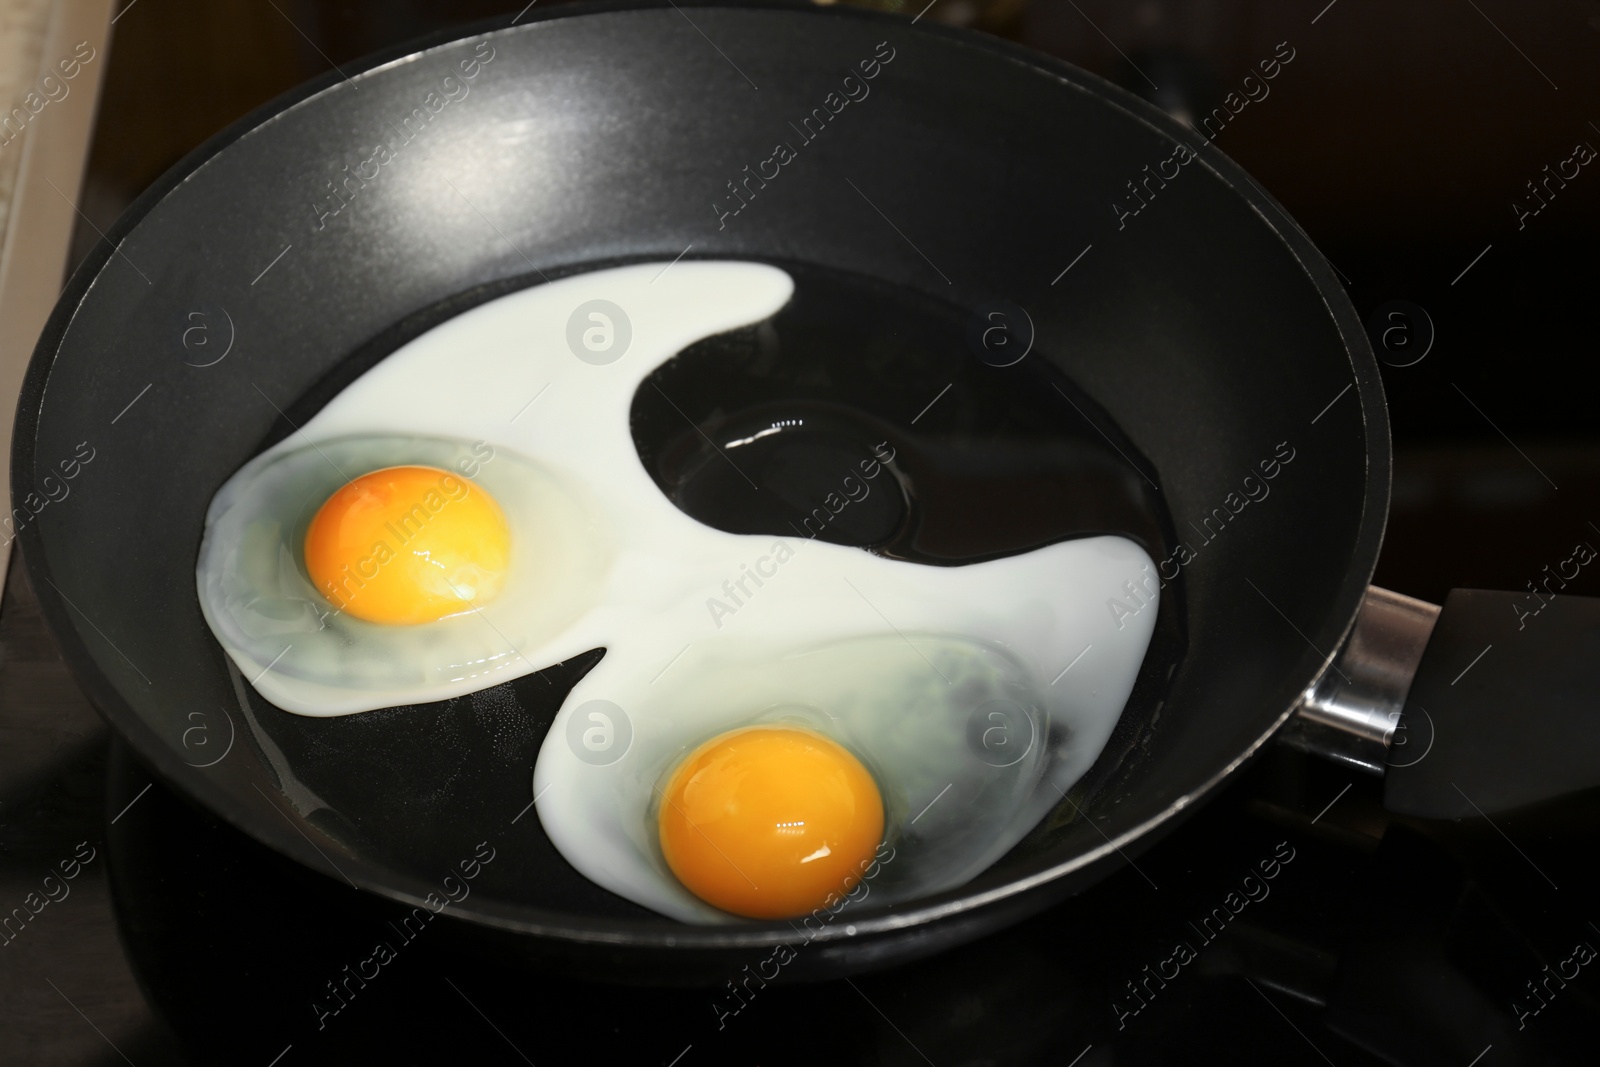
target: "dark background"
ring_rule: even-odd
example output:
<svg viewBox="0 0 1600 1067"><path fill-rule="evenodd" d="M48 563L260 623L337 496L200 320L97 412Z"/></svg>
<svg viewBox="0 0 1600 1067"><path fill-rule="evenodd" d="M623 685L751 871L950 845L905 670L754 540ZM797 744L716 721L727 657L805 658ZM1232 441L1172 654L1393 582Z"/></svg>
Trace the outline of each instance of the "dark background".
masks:
<svg viewBox="0 0 1600 1067"><path fill-rule="evenodd" d="M620 990L494 971L415 949L325 1031L314 1030L306 1004L322 980L368 952L362 918L318 878L295 871L175 800L120 754L61 666L18 567L0 606L0 903L9 910L81 839L100 850L64 900L0 952L0 1064L360 1062L670 1062L862 1062L959 1064L1192 1062L1480 1064L1592 1062L1599 1031L1592 979L1574 983L1520 1031L1508 1011L1524 982L1600 931L1558 899L1592 903L1594 884L1561 872L1562 860L1592 855L1595 824L1578 808L1460 838L1453 828L1404 827L1381 814L1376 780L1275 752L1180 834L1098 889L1012 932L926 965L821 987L772 989L720 1032L704 994ZM1286 40L1296 58L1215 140L1286 207L1335 265L1363 317L1396 300L1424 309L1435 335L1426 357L1410 365L1427 330L1412 311L1408 347L1379 348L1395 437L1394 501L1377 583L1437 602L1452 586L1522 589L1586 542L1600 547L1600 425L1593 412L1600 165L1587 165L1519 230L1513 203L1581 141L1600 149L1600 1L1322 0L938 0L923 17L980 28L1070 60L1172 109L1203 115ZM76 263L139 191L205 138L299 82L413 36L524 9L488 0L134 0L116 21L73 256ZM1281 839L1300 851L1277 890L1122 1031L1107 1006L1124 981L1162 958L1180 917L1202 913ZM1600 595L1600 567L1591 567L1564 591ZM871 5L915 15L925 3Z"/></svg>

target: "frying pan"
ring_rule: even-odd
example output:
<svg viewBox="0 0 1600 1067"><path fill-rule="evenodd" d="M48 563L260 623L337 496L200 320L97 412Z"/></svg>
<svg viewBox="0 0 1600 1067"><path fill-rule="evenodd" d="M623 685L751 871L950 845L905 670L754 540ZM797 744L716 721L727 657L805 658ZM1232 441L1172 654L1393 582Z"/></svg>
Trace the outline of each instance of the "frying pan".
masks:
<svg viewBox="0 0 1600 1067"><path fill-rule="evenodd" d="M1094 881L1166 832L1295 717L1295 742L1381 769L1398 720L1417 741L1425 717L1433 736L1427 757L1389 775L1390 802L1415 814L1460 815L1452 790L1489 812L1588 784L1597 762L1572 664L1597 643L1593 604L1557 598L1531 623L1504 594L1455 594L1445 611L1368 588L1384 525L1390 474L1389 430L1377 369L1359 320L1328 264L1278 204L1200 134L1085 72L985 37L859 12L731 3L581 6L383 55L327 75L250 115L184 160L132 206L73 276L41 338L20 399L12 483L27 571L70 663L95 704L159 777L251 836L336 880L415 907L486 843L495 856L437 926L481 950L626 978L718 979L798 936L789 923L690 928L602 892L566 867L527 812L532 759L557 705L598 652L479 697L329 720L294 717L264 703L210 637L194 595L193 570L207 501L264 444L293 432L339 384L445 317L514 289L601 265L679 257L783 259L859 274L958 308L1021 307L1036 331L1032 359L1054 362L1110 416L1153 468L1189 555L1166 566L1185 649L1149 660L1106 753L1055 813L996 865L966 886L890 910L863 905L806 937L789 974L840 974L930 953L1018 920ZM870 94L846 104L749 200L729 198L743 177L874 56ZM1501 702L1536 659L1552 714L1508 723ZM1266 498L1241 504L1247 480L1287 454ZM884 415L911 435L918 405ZM1486 643L1467 686L1449 682ZM399 148L372 166L378 141Z"/></svg>

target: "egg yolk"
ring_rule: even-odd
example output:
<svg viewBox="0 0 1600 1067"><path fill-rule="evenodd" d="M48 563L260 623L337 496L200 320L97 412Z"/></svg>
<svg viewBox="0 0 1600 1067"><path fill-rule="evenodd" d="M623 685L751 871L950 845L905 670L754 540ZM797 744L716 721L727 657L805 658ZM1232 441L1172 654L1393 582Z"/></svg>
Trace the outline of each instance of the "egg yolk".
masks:
<svg viewBox="0 0 1600 1067"><path fill-rule="evenodd" d="M667 864L685 887L702 900L725 911L752 918L784 918L807 913L849 890L869 867L883 834L884 814L880 793L870 773L852 753L824 736L790 727L751 727L718 736L691 753L671 775L659 805L659 838Z"/></svg>
<svg viewBox="0 0 1600 1067"><path fill-rule="evenodd" d="M307 530L304 548L305 564L313 585L341 612L378 624L407 625L429 622L476 608L496 596L505 581L510 557L510 531L502 511L488 493L451 472L428 466L397 466L358 476L331 495L318 511Z"/></svg>

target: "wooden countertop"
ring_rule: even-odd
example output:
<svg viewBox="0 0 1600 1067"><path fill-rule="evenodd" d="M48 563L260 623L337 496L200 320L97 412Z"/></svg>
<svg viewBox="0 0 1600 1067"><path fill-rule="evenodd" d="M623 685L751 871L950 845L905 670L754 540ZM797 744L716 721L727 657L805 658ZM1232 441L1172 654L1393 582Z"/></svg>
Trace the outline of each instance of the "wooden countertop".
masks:
<svg viewBox="0 0 1600 1067"><path fill-rule="evenodd" d="M0 587L8 570L15 522L9 491L10 443L16 402L23 374L37 337L60 291L77 208L113 16L111 0L0 0L0 475Z"/></svg>

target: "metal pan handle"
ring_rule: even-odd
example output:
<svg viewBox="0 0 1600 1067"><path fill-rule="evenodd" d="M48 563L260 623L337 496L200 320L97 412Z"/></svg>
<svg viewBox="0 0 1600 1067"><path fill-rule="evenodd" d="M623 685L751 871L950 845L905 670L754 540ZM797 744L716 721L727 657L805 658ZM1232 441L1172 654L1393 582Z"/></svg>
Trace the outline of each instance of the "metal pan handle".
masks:
<svg viewBox="0 0 1600 1067"><path fill-rule="evenodd" d="M1278 736L1286 744L1381 775L1385 772L1406 699L1441 611L1439 606L1370 585L1350 635L1319 682L1305 693L1297 710Z"/></svg>
<svg viewBox="0 0 1600 1067"><path fill-rule="evenodd" d="M1385 806L1395 813L1427 818L1456 819L1511 810L1600 786L1600 599L1458 589L1451 592L1443 608L1371 586L1350 636L1319 683L1308 692L1281 735L1285 743L1385 776Z"/></svg>

